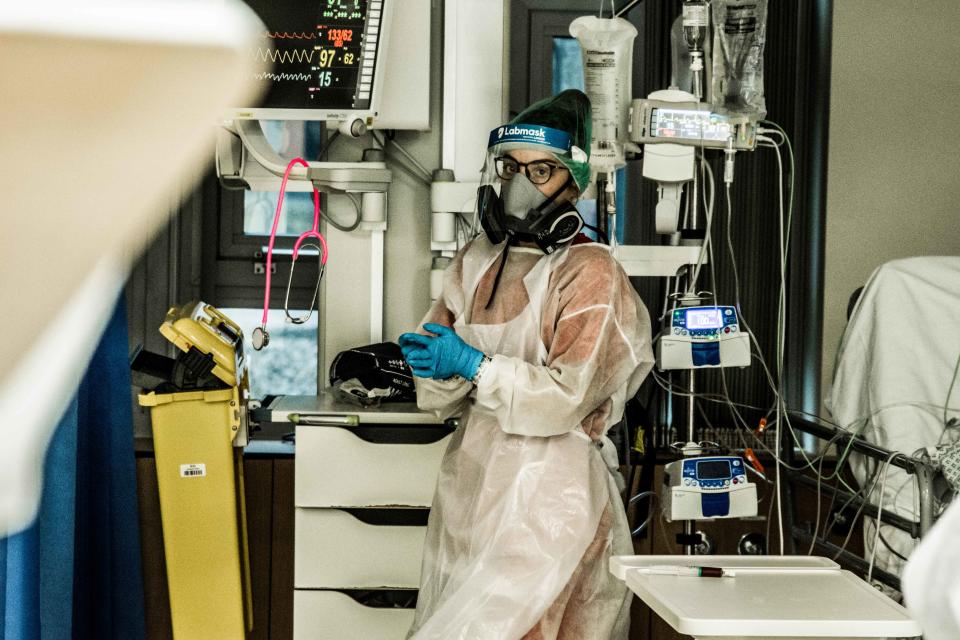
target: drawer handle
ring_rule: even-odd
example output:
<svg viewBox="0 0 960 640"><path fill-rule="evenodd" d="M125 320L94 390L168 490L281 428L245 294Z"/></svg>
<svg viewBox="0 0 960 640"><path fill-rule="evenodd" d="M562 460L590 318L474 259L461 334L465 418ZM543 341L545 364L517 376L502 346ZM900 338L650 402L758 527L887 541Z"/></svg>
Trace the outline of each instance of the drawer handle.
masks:
<svg viewBox="0 0 960 640"><path fill-rule="evenodd" d="M327 425L331 428L345 429L358 438L368 443L382 445L427 445L437 443L445 438L454 431L453 427L447 424L433 425L415 425L365 424L357 426Z"/></svg>
<svg viewBox="0 0 960 640"><path fill-rule="evenodd" d="M355 415L342 415L332 414L326 415L320 414L314 415L293 413L288 416L288 420L295 425L318 426L359 426L359 416Z"/></svg>
<svg viewBox="0 0 960 640"><path fill-rule="evenodd" d="M345 595L364 607L394 609L416 609L418 589L381 589L377 590L359 589L345 589L341 590L331 591Z"/></svg>
<svg viewBox="0 0 960 640"><path fill-rule="evenodd" d="M363 523L374 526L412 526L421 527L426 526L430 509L426 508L341 508L340 510L352 516Z"/></svg>

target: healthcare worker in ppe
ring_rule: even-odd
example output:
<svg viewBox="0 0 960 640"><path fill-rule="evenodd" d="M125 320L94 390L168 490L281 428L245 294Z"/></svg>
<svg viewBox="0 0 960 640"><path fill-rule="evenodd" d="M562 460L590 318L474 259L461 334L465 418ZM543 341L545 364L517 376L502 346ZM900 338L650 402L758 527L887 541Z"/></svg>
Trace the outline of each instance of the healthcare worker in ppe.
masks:
<svg viewBox="0 0 960 640"><path fill-rule="evenodd" d="M616 452L605 432L622 417L624 406L653 365L649 315L609 248L578 235L582 222L571 203L589 183L590 100L580 91L567 91L534 105L491 134L483 182L477 199L484 232L461 250L445 273L442 295L426 316L420 332L401 335L400 345L416 376L418 405L443 417L462 416L442 463L427 532L417 612L410 637L420 640L581 640L627 638L630 594L608 571L609 556L632 553L631 537L614 475Z"/></svg>

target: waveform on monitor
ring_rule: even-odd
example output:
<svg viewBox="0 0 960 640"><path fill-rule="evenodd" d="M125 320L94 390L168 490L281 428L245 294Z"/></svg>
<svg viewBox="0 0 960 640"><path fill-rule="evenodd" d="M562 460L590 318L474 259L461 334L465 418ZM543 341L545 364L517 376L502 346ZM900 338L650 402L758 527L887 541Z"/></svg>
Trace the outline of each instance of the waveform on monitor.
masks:
<svg viewBox="0 0 960 640"><path fill-rule="evenodd" d="M299 32L289 33L285 32L266 32L265 37L276 39L312 40L317 38L317 33Z"/></svg>
<svg viewBox="0 0 960 640"><path fill-rule="evenodd" d="M255 75L254 77L259 80L285 81L308 81L312 78L311 74L303 73L281 73L263 72Z"/></svg>
<svg viewBox="0 0 960 640"><path fill-rule="evenodd" d="M258 48L254 58L264 62L268 61L273 62L288 63L299 62L311 62L316 50L299 49L287 50L279 50Z"/></svg>

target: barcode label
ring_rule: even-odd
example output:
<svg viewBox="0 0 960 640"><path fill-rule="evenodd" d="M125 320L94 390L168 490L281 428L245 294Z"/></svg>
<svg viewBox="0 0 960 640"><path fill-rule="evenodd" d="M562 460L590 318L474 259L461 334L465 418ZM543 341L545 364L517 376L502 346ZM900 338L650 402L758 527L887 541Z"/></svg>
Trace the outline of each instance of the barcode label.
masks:
<svg viewBox="0 0 960 640"><path fill-rule="evenodd" d="M185 478L194 477L201 477L206 476L206 469L205 464L185 464L180 466L180 475Z"/></svg>

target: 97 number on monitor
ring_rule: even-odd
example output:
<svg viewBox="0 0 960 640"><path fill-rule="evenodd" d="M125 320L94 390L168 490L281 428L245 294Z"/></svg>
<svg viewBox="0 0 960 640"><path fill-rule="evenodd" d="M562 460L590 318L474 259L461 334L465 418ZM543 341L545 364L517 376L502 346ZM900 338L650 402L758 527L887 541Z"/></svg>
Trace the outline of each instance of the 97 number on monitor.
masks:
<svg viewBox="0 0 960 640"><path fill-rule="evenodd" d="M332 49L319 49L319 67L332 67L336 53L336 51Z"/></svg>

